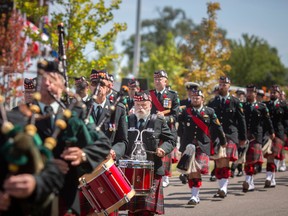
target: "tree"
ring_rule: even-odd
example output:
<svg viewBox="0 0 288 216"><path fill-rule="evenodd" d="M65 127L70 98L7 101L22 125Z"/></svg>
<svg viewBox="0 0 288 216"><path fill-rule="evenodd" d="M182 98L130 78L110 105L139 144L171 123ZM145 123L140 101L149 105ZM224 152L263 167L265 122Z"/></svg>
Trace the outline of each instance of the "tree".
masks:
<svg viewBox="0 0 288 216"><path fill-rule="evenodd" d="M270 86L276 83L280 85L285 85L287 82L287 70L281 62L276 49L272 47L264 40L252 35L242 34L242 40L239 41L231 40L231 52L232 50L231 58L226 62L231 65L232 69L229 75L233 81L234 85L245 86L251 82L259 87L266 86Z"/></svg>
<svg viewBox="0 0 288 216"><path fill-rule="evenodd" d="M198 83L201 85L201 89L207 94L213 87L218 79L218 77L225 74L231 69L229 65L224 63L224 62L228 60L230 56L230 51L228 42L217 28L216 18L216 11L220 10L220 3L208 3L207 8L208 18L206 19L204 18L201 24L200 31L193 31L187 39L186 43L181 46L182 52L183 50L184 61L186 68L182 74L186 81L193 81ZM195 37L199 38L196 43L194 41Z"/></svg>
<svg viewBox="0 0 288 216"><path fill-rule="evenodd" d="M181 64L182 56L177 49L173 34L172 33L168 33L166 37L165 43L151 51L150 56L150 57L146 62L142 62L140 66L140 71L142 75L142 77L146 78L149 80L152 76L153 78L153 73L154 71L163 69L167 72L169 79L172 90L173 89L179 89L178 87L182 85L184 80L180 77L179 77L181 70L182 72L183 65ZM153 82L149 82L150 84ZM150 85L151 89L152 85Z"/></svg>
<svg viewBox="0 0 288 216"><path fill-rule="evenodd" d="M163 46L168 38L170 33L172 34L175 40L180 44L186 34L188 34L195 25L191 19L187 19L186 15L184 11L180 9L174 9L170 7L164 7L163 10L157 9L157 12L160 18L152 19L147 19L142 21L141 26L141 55L140 63L148 60L151 52L154 52L159 46ZM123 41L122 45L125 47L124 53L127 55L130 61L128 67L132 69L132 63L134 52L135 35L133 33L128 40Z"/></svg>
<svg viewBox="0 0 288 216"><path fill-rule="evenodd" d="M114 41L118 33L126 29L126 24L114 23L112 27L105 33L102 28L113 20L113 10L118 9L121 2L121 0L111 0L109 5L104 0L100 0L96 3L91 0L54 0L54 7L58 9L51 13L51 20L49 25L44 25L50 37L50 44L54 50L58 50L58 38L57 25L62 22L65 28L65 32L67 64L67 71L69 76L78 76L82 75L87 76L90 72L92 68L100 69L105 68L113 61L118 58L118 54L113 51ZM27 17L37 14L38 19L45 14L45 9L42 10L37 8L37 2L17 0L19 9L28 14ZM93 53L84 54L85 50L88 46L96 51ZM40 36L34 35L35 40L41 41ZM102 50L105 50L105 55L100 54Z"/></svg>
<svg viewBox="0 0 288 216"><path fill-rule="evenodd" d="M33 52L33 48L31 43L27 43L27 39L23 33L24 25L24 21L18 12L14 11L10 11L12 12L0 14L0 71L4 74L1 74L0 93L5 95L6 101L11 102L11 106L15 106L16 97L22 97L22 91L19 87L23 86L23 82L21 74L29 67L29 60Z"/></svg>

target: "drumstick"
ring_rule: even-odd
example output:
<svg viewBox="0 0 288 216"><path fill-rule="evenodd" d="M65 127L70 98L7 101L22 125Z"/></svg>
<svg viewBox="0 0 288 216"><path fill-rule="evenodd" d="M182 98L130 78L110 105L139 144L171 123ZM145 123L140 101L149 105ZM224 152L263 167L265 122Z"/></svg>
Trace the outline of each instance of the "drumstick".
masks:
<svg viewBox="0 0 288 216"><path fill-rule="evenodd" d="M152 154L156 154L157 156L157 153L153 151L145 150L145 152Z"/></svg>

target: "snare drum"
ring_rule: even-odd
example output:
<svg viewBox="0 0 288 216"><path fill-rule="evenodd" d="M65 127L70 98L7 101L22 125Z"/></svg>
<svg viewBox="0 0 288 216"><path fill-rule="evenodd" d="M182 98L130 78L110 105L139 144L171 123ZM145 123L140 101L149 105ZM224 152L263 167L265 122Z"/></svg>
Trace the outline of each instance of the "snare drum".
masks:
<svg viewBox="0 0 288 216"><path fill-rule="evenodd" d="M146 161L128 160L119 160L119 167L123 172L128 180L129 180L133 187L136 192L136 196L145 196L149 194L153 185L154 171L154 162L150 161Z"/></svg>
<svg viewBox="0 0 288 216"><path fill-rule="evenodd" d="M128 180L125 177L121 170L118 169L115 165L113 159L108 159L103 162L90 174L86 174L80 177L79 180L80 183L79 188L80 190L88 201L96 214L100 216L107 215L119 208L126 203L128 203L135 194L135 192Z"/></svg>

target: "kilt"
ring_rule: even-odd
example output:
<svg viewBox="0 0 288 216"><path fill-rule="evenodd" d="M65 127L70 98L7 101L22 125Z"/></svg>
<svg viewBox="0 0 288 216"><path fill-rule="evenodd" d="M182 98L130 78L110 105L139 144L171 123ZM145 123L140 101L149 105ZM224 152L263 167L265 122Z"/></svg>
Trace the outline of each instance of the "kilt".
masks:
<svg viewBox="0 0 288 216"><path fill-rule="evenodd" d="M179 156L177 147L175 147L171 154L172 160L172 162L173 164L178 163L179 159Z"/></svg>
<svg viewBox="0 0 288 216"><path fill-rule="evenodd" d="M200 165L200 170L199 170L201 174L206 175L209 173L209 156L203 152L200 148L196 148L196 153L195 158L196 162Z"/></svg>
<svg viewBox="0 0 288 216"><path fill-rule="evenodd" d="M130 201L130 202L121 207L120 210L129 210L130 212L149 211L152 213L159 214L164 214L164 196L162 182L162 176L156 175L154 175L153 185L153 189L151 193L147 196L134 196Z"/></svg>
<svg viewBox="0 0 288 216"><path fill-rule="evenodd" d="M284 139L284 150L288 151L288 138L285 134Z"/></svg>
<svg viewBox="0 0 288 216"><path fill-rule="evenodd" d="M233 162L237 160L238 158L237 144L232 141L232 140L227 138L227 142L226 151L227 158L229 158L229 160Z"/></svg>
<svg viewBox="0 0 288 216"><path fill-rule="evenodd" d="M253 140L250 140L249 146L246 155L246 164L253 164L257 163L262 164L264 162L263 160L262 145L258 143L257 142L254 138Z"/></svg>
<svg viewBox="0 0 288 216"><path fill-rule="evenodd" d="M280 138L276 137L275 138L272 142L272 154L273 154L275 159L283 160L281 159L283 159L282 156L281 151L282 153L283 146L283 142ZM268 155L266 154L263 156L267 157Z"/></svg>
<svg viewBox="0 0 288 216"><path fill-rule="evenodd" d="M166 176L167 176L171 177L172 175L171 164L172 166L172 156L171 154L173 153L170 153L166 155L162 158L161 159L163 164L165 175Z"/></svg>

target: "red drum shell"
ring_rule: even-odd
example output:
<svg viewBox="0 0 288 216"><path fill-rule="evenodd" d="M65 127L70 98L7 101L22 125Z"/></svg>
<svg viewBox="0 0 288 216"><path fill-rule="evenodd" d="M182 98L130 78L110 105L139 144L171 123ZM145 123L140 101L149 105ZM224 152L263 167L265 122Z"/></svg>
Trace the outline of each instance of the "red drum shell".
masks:
<svg viewBox="0 0 288 216"><path fill-rule="evenodd" d="M116 167L114 163L113 159L108 159L103 162L90 174L86 174L79 178L80 183L79 188L90 204L96 214L103 216L106 213L110 213L121 207L121 206L130 201L135 194L135 192L129 182L125 177L121 170Z"/></svg>
<svg viewBox="0 0 288 216"><path fill-rule="evenodd" d="M149 194L153 185L154 171L154 162L152 161L147 161L127 160L119 160L119 167L123 172L128 180L131 184L136 192L136 196L145 196Z"/></svg>

